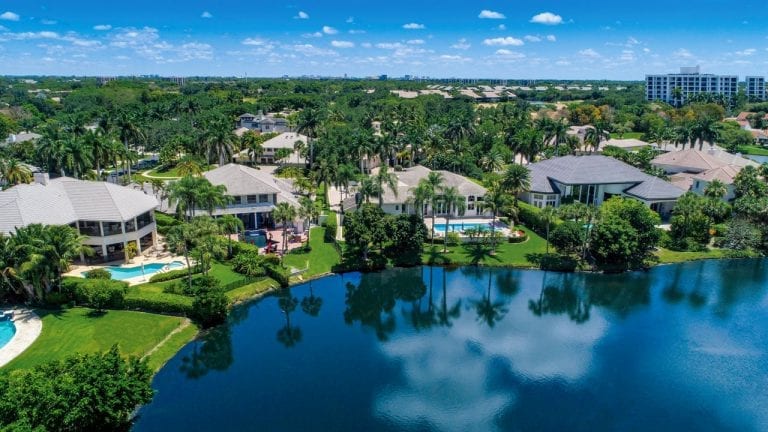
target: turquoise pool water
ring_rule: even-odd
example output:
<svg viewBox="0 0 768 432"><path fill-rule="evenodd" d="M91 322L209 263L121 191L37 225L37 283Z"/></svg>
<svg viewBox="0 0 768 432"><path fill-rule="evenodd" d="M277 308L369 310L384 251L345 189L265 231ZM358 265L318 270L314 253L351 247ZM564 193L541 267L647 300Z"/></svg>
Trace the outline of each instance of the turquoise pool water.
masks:
<svg viewBox="0 0 768 432"><path fill-rule="evenodd" d="M160 263L154 263L150 264L145 264L143 267L144 269L142 274L142 266L130 267L108 267L105 269L112 274L112 278L116 280L123 280L144 275L145 276L149 276L157 272L166 266L166 264ZM178 261L174 261L168 264L170 269L177 269L183 267L183 263Z"/></svg>
<svg viewBox="0 0 768 432"><path fill-rule="evenodd" d="M15 326L13 322L9 320L0 321L0 348L4 347L13 337L15 334L16 330Z"/></svg>
<svg viewBox="0 0 768 432"><path fill-rule="evenodd" d="M465 223L463 224L459 223L452 223L448 225L448 231L453 232L459 232L468 229L486 229L490 231L491 227L490 223ZM434 227L436 232L440 232L442 233L446 232L446 224L435 224Z"/></svg>

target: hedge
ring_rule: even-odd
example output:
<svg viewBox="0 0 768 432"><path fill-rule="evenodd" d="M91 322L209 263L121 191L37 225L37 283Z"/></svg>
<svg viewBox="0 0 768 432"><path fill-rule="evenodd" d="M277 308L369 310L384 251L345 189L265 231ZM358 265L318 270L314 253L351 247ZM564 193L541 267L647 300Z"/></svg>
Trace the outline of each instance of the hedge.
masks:
<svg viewBox="0 0 768 432"><path fill-rule="evenodd" d="M290 284L290 270L279 265L267 264L265 268L267 276L273 279L279 283L281 287L288 287Z"/></svg>
<svg viewBox="0 0 768 432"><path fill-rule="evenodd" d="M159 212L155 212L155 219L158 233L165 235L167 234L171 227L181 224L182 222L172 216Z"/></svg>
<svg viewBox="0 0 768 432"><path fill-rule="evenodd" d="M325 228L324 237L324 241L327 243L335 243L336 239L337 227L337 219L335 213L329 213L324 223Z"/></svg>
<svg viewBox="0 0 768 432"><path fill-rule="evenodd" d="M522 224L541 236L546 236L547 223L542 213L542 210L525 202L519 201L518 204L518 218ZM553 217L550 226L550 231L562 222L559 218Z"/></svg>
<svg viewBox="0 0 768 432"><path fill-rule="evenodd" d="M188 271L185 267L185 269L173 270L152 275L149 280L150 283L164 282L165 281L181 278L188 276ZM196 274L201 272L201 270L197 265L192 268L192 274Z"/></svg>
<svg viewBox="0 0 768 432"><path fill-rule="evenodd" d="M135 292L130 292L124 299L125 308L127 309L151 312L172 314L187 315L191 314L193 298L174 294L145 292L141 293Z"/></svg>
<svg viewBox="0 0 768 432"><path fill-rule="evenodd" d="M71 277L67 277L62 279L61 288L61 293L50 293L46 295L46 302L51 305L58 306L73 301L81 305L90 305L93 298L93 294L94 290L109 291L109 300L106 301L106 307L113 309L122 309L124 306L123 299L128 289L128 285L126 282L107 279L88 279Z"/></svg>

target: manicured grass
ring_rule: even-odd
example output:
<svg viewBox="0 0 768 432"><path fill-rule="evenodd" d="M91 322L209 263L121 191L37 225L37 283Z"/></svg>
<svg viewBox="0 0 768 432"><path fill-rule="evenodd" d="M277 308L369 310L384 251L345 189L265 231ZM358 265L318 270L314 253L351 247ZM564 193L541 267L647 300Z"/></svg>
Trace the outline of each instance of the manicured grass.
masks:
<svg viewBox="0 0 768 432"><path fill-rule="evenodd" d="M739 152L743 154L755 155L764 156L768 156L768 147L764 147L755 145L750 145L748 146L740 146L738 149Z"/></svg>
<svg viewBox="0 0 768 432"><path fill-rule="evenodd" d="M678 263L682 262L707 259L721 259L726 257L726 250L722 249L711 249L701 252L696 252L676 251L660 248L656 253L656 255L659 259L660 264Z"/></svg>
<svg viewBox="0 0 768 432"><path fill-rule="evenodd" d="M614 134L614 138L624 139L641 139L644 133L640 132L628 132L623 134L620 138L618 134Z"/></svg>
<svg viewBox="0 0 768 432"><path fill-rule="evenodd" d="M331 272L332 268L339 263L341 259L339 254L332 243L326 243L324 240L325 227L316 227L311 229L310 238L311 251L308 253L289 253L284 256L284 265L298 269L304 269L309 262L309 269L301 275L305 278L310 277Z"/></svg>
<svg viewBox="0 0 768 432"><path fill-rule="evenodd" d="M266 278L264 279L229 291L225 294L231 303L235 303L248 300L256 296L277 288L279 288L279 284L271 278Z"/></svg>
<svg viewBox="0 0 768 432"><path fill-rule="evenodd" d="M88 353L105 351L115 344L119 346L123 354L142 356L148 352L183 322L184 318L129 311L108 311L102 314L95 314L92 309L80 307L53 311L41 310L35 311L41 316L43 323L42 333L28 349L2 369L5 370L28 368L50 361L58 360L77 353Z"/></svg>
<svg viewBox="0 0 768 432"><path fill-rule="evenodd" d="M442 243L436 243L434 247L425 243L425 252L421 257L425 264L478 265L515 267L529 267L537 266L526 257L530 254L543 254L546 250L546 244L545 240L530 230L518 224L515 228L521 228L525 230L529 237L525 243L509 243L504 240L497 245L495 256L490 254L490 248L478 245L463 245L448 247L449 253L442 253L443 247Z"/></svg>
<svg viewBox="0 0 768 432"><path fill-rule="evenodd" d="M231 283L245 279L244 276L232 270L230 266L222 263L214 262L211 267L209 274L219 280L222 286ZM150 282L132 287L132 291L135 288L138 293L162 293L164 288L164 287L186 280L183 278L180 278L156 283ZM199 277L203 274L200 273L193 275L193 279Z"/></svg>
<svg viewBox="0 0 768 432"><path fill-rule="evenodd" d="M182 347L195 338L198 333L198 328L195 324L190 324L175 333L146 358L148 367L154 371L157 371L181 349Z"/></svg>

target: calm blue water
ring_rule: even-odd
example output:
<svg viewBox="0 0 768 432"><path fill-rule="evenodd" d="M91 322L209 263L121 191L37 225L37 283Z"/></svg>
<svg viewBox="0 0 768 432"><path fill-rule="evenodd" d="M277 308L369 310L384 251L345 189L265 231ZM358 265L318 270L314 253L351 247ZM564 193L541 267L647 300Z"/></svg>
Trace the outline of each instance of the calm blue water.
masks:
<svg viewBox="0 0 768 432"><path fill-rule="evenodd" d="M768 260L695 262L624 275L560 274L531 271L473 268L443 269L429 267L328 277L235 310L229 324L186 346L154 377L155 401L141 410L135 431L450 431L767 431L768 423Z"/></svg>
<svg viewBox="0 0 768 432"><path fill-rule="evenodd" d="M244 241L247 243L253 244L260 248L266 246L267 242L267 237L262 234L247 234L243 236Z"/></svg>
<svg viewBox="0 0 768 432"><path fill-rule="evenodd" d="M0 320L0 349L4 346L12 339L15 334L16 330L15 326L13 322L9 320Z"/></svg>
<svg viewBox="0 0 768 432"><path fill-rule="evenodd" d="M448 230L451 232L459 232L463 230L470 229L483 229L490 230L490 223L463 223L465 224L457 223L450 223L448 226ZM434 228L436 232L446 232L446 224L435 224Z"/></svg>
<svg viewBox="0 0 768 432"><path fill-rule="evenodd" d="M167 265L166 264L160 263L153 263L143 265L144 270L142 274L142 266L130 267L106 267L105 269L111 273L114 280L122 280L135 277L143 276L149 276L157 272ZM177 269L183 267L183 263L176 261L167 264L170 269Z"/></svg>

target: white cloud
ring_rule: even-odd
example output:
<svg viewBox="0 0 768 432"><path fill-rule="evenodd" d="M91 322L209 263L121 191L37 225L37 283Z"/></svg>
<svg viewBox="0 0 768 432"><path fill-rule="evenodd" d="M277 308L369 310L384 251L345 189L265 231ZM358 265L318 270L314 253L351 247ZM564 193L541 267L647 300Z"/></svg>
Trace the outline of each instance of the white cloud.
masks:
<svg viewBox="0 0 768 432"><path fill-rule="evenodd" d="M646 47L647 48L643 48L643 52L646 53L650 53L651 51L651 49L650 49Z"/></svg>
<svg viewBox="0 0 768 432"><path fill-rule="evenodd" d="M303 11L299 11L297 15L293 18L296 19L309 19L309 15L305 12Z"/></svg>
<svg viewBox="0 0 768 432"><path fill-rule="evenodd" d="M96 25L92 28L95 30L100 31L106 31L112 29L112 26L108 24L101 24L100 25Z"/></svg>
<svg viewBox="0 0 768 432"><path fill-rule="evenodd" d="M412 45L421 45L425 43L426 42L422 39L411 39L413 40L409 40L405 43Z"/></svg>
<svg viewBox="0 0 768 432"><path fill-rule="evenodd" d="M365 42L361 44L361 47L366 48L371 48L372 46L372 44L368 42Z"/></svg>
<svg viewBox="0 0 768 432"><path fill-rule="evenodd" d="M505 24L499 24L497 27L498 30L505 31L507 28Z"/></svg>
<svg viewBox="0 0 768 432"><path fill-rule="evenodd" d="M688 59L693 58L693 54L689 51L687 49L681 48L679 49L673 53L673 55L679 58Z"/></svg>
<svg viewBox="0 0 768 432"><path fill-rule="evenodd" d="M364 34L367 32L364 30L352 29L347 32L350 34Z"/></svg>
<svg viewBox="0 0 768 432"><path fill-rule="evenodd" d="M206 11L205 11L201 14L201 18L209 19L214 17L213 16L210 12Z"/></svg>
<svg viewBox="0 0 768 432"><path fill-rule="evenodd" d="M338 32L338 30L332 27L328 26L323 26L324 27L322 29L323 33L330 35L337 34Z"/></svg>
<svg viewBox="0 0 768 432"><path fill-rule="evenodd" d="M633 50L625 49L626 50L622 50L622 54L620 55L619 59L623 61L630 62L635 60L635 54Z"/></svg>
<svg viewBox="0 0 768 432"><path fill-rule="evenodd" d="M347 18L345 22L348 23L354 23L354 17L351 16Z"/></svg>
<svg viewBox="0 0 768 432"><path fill-rule="evenodd" d="M1 25L0 26L0 31L7 31L9 30L5 27Z"/></svg>
<svg viewBox="0 0 768 432"><path fill-rule="evenodd" d="M501 37L497 38L485 39L482 43L489 46L521 46L525 43L520 39L512 37Z"/></svg>
<svg viewBox="0 0 768 432"><path fill-rule="evenodd" d="M356 45L353 42L349 41L342 41L335 40L331 41L331 46L338 48L352 48Z"/></svg>
<svg viewBox="0 0 768 432"><path fill-rule="evenodd" d="M751 56L756 53L757 50L753 48L749 48L741 51L737 51L736 50L735 55L740 56Z"/></svg>
<svg viewBox="0 0 768 432"><path fill-rule="evenodd" d="M296 44L298 45L289 46L288 48L309 57L320 56L338 56L337 52L332 50L316 47L310 44Z"/></svg>
<svg viewBox="0 0 768 432"><path fill-rule="evenodd" d="M555 25L562 24L563 21L561 16L554 14L550 12L544 12L536 15L531 18L530 22L535 23L547 25Z"/></svg>
<svg viewBox="0 0 768 432"><path fill-rule="evenodd" d="M526 56L524 54L519 52L513 51L506 49L499 49L494 53L498 56L503 57L509 59L518 59L523 58Z"/></svg>
<svg viewBox="0 0 768 432"><path fill-rule="evenodd" d="M506 18L504 14L495 11L487 10L482 10L478 16L478 18L483 19L504 19Z"/></svg>
<svg viewBox="0 0 768 432"><path fill-rule="evenodd" d="M19 15L15 13L10 11L7 11L1 14L0 15L0 20L15 21L19 21L20 17Z"/></svg>
<svg viewBox="0 0 768 432"><path fill-rule="evenodd" d="M467 42L467 39L463 38L456 43L450 46L454 49L466 50L470 48L471 46L472 45Z"/></svg>
<svg viewBox="0 0 768 432"><path fill-rule="evenodd" d="M57 20L43 19L39 22L44 25L53 25L57 24Z"/></svg>
<svg viewBox="0 0 768 432"><path fill-rule="evenodd" d="M319 32L307 33L303 34L302 37L307 38L318 38L323 37L323 33L318 31Z"/></svg>
<svg viewBox="0 0 768 432"><path fill-rule="evenodd" d="M444 61L459 62L466 62L472 60L469 58L458 55L451 55L445 54L439 56L439 59Z"/></svg>
<svg viewBox="0 0 768 432"><path fill-rule="evenodd" d="M405 29L413 30L424 29L426 28L424 24L414 23L408 23L401 26Z"/></svg>
<svg viewBox="0 0 768 432"><path fill-rule="evenodd" d="M586 58L595 59L601 57L601 55L593 49L591 48L587 48L589 49L584 49L579 51L578 54Z"/></svg>
<svg viewBox="0 0 768 432"><path fill-rule="evenodd" d="M541 42L542 39L539 36L527 35L525 36L524 37L525 41L530 42Z"/></svg>
<svg viewBox="0 0 768 432"><path fill-rule="evenodd" d="M244 45L257 46L263 46L265 45L269 42L265 40L260 38L247 38L240 42Z"/></svg>
<svg viewBox="0 0 768 432"><path fill-rule="evenodd" d="M551 34L546 36L547 41L551 42L555 42L557 40L555 35L551 35Z"/></svg>
<svg viewBox="0 0 768 432"><path fill-rule="evenodd" d="M376 47L382 49L388 49L392 50L401 48L405 47L401 43L397 42L394 42L396 43L380 43L376 44Z"/></svg>
<svg viewBox="0 0 768 432"><path fill-rule="evenodd" d="M195 60L209 60L213 58L213 49L211 45L204 43L190 42L179 45L172 44L160 38L159 31L155 28L149 27L137 28L130 27L118 29L111 36L110 46L133 51L137 55L160 64L183 62ZM250 41L246 39L243 43Z"/></svg>

